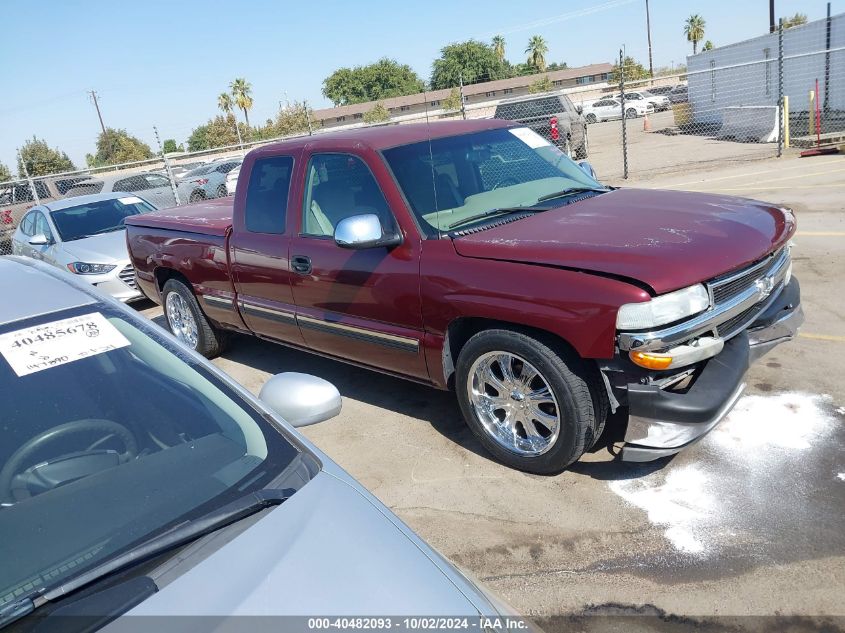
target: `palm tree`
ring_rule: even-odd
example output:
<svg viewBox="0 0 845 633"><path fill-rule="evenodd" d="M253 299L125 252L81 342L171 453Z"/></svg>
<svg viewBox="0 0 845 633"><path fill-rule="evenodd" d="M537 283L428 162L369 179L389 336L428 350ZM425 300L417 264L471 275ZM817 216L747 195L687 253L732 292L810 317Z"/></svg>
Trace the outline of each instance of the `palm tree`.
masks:
<svg viewBox="0 0 845 633"><path fill-rule="evenodd" d="M697 45L704 37L706 22L699 14L693 14L685 21L684 28L684 33L689 41L693 43L693 54L697 54Z"/></svg>
<svg viewBox="0 0 845 633"><path fill-rule="evenodd" d="M493 49L497 57L500 61L504 61L505 55L505 38L501 35L497 35L492 38L492 43Z"/></svg>
<svg viewBox="0 0 845 633"><path fill-rule="evenodd" d="M252 107L254 102L251 93L251 84L243 78L237 78L230 83L231 92L236 106L243 111L247 126L249 126L248 111Z"/></svg>
<svg viewBox="0 0 845 633"><path fill-rule="evenodd" d="M539 35L534 35L529 39L528 47L524 50L528 55L527 63L541 72L545 71L546 66L545 55L548 51L548 47L543 37Z"/></svg>
<svg viewBox="0 0 845 633"><path fill-rule="evenodd" d="M227 115L231 113L233 107L233 103L232 98L230 94L223 92L218 97L218 107Z"/></svg>

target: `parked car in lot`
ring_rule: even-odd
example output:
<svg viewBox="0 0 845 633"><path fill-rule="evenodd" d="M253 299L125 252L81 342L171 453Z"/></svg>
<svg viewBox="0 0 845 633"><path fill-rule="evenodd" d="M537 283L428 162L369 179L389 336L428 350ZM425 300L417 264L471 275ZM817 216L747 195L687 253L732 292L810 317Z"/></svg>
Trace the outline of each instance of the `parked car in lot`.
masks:
<svg viewBox="0 0 845 633"><path fill-rule="evenodd" d="M524 98L504 100L497 105L493 118L518 122L531 129L557 146L569 156L579 159L588 158L589 146L586 122L580 111L565 94L526 99Z"/></svg>
<svg viewBox="0 0 845 633"><path fill-rule="evenodd" d="M617 119L621 119L623 115L622 103L620 99L616 98L605 97L597 101L583 105L583 111L586 122L591 124L593 123ZM650 102L641 101L625 102L625 114L626 118L637 118L654 112L653 106Z"/></svg>
<svg viewBox="0 0 845 633"><path fill-rule="evenodd" d="M12 238L12 253L33 258L77 275L100 290L122 301L129 301L142 297L135 284L134 273L127 254L124 220L130 216L154 211L155 207L139 197L120 193L111 193L75 197L46 203L31 208L21 221Z"/></svg>
<svg viewBox="0 0 845 633"><path fill-rule="evenodd" d="M25 180L4 183L0 184L0 255L11 253L11 236L26 211L36 203L36 198L29 183ZM47 202L61 198L75 185L92 177L84 174L45 178L33 179L32 183L39 202Z"/></svg>
<svg viewBox="0 0 845 633"><path fill-rule="evenodd" d="M172 332L207 357L220 353L230 331L240 331L456 392L466 422L488 450L502 462L533 473L557 473L588 450L601 434L609 410L628 412L622 459L647 460L678 452L717 425L742 392L748 364L771 347L792 337L802 319L798 281L792 278L788 243L796 228L792 212L774 205L722 195L605 187L532 129L500 121L478 120L351 130L282 142L250 151L234 198L127 218L129 251L141 291L162 304Z"/></svg>
<svg viewBox="0 0 845 633"><path fill-rule="evenodd" d="M176 203L170 181L166 176L159 173L137 173L99 177L77 184L67 192L66 198L103 193L133 193L141 196L148 202L159 208L173 207Z"/></svg>
<svg viewBox="0 0 845 633"><path fill-rule="evenodd" d="M179 194L182 201L196 202L200 200L224 197L229 195L226 185L226 177L229 172L242 164L241 158L231 159L232 158L213 162L195 169L182 176L178 186Z"/></svg>
<svg viewBox="0 0 845 633"><path fill-rule="evenodd" d="M688 84L680 84L674 87L668 96L671 104L682 103L688 102Z"/></svg>
<svg viewBox="0 0 845 633"><path fill-rule="evenodd" d="M626 106L631 103L644 101L651 104L656 112L664 111L670 109L670 101L667 96L654 94L649 91L631 91L625 93L625 100ZM621 93L614 96L621 100Z"/></svg>
<svg viewBox="0 0 845 633"><path fill-rule="evenodd" d="M227 174L225 182L226 188L228 195L234 195L236 190L238 178L240 171L240 165L234 168Z"/></svg>
<svg viewBox="0 0 845 633"><path fill-rule="evenodd" d="M0 459L0 628L15 622L24 631L94 631L120 616L160 616L154 629L158 630L213 630L228 616L460 616L480 630L479 619L513 615L513 611L468 579L294 428L332 418L342 409L340 393L326 381L299 373L278 374L265 383L258 398L151 322L121 304L99 294L82 281L28 258L0 257L0 389L5 396ZM152 619L123 622L147 630Z"/></svg>
<svg viewBox="0 0 845 633"><path fill-rule="evenodd" d="M660 95L667 96L675 86L671 85L662 85L660 86L655 86L648 88L648 92L654 95Z"/></svg>

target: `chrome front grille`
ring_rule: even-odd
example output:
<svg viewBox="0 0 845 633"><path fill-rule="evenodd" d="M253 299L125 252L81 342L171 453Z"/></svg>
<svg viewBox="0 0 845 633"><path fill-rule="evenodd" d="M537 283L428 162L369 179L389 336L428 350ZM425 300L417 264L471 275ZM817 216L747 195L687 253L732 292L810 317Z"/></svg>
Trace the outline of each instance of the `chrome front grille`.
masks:
<svg viewBox="0 0 845 633"><path fill-rule="evenodd" d="M788 247L784 247L772 255L740 271L725 275L712 281L707 284L715 307L729 304L741 297L755 291L757 299L753 304L716 325L716 334L724 339L729 339L745 329L769 304L770 298L779 294L783 287L787 271L790 264L790 255Z"/></svg>
<svg viewBox="0 0 845 633"><path fill-rule="evenodd" d="M726 274L711 281L708 284L712 294L714 304L718 305L727 301L740 294L752 286L759 279L767 275L779 265L784 256L788 257L788 248L784 247L775 253L763 259L740 271Z"/></svg>
<svg viewBox="0 0 845 633"><path fill-rule="evenodd" d="M133 289L137 289L137 285L135 279L135 274L134 269L132 265L128 265L120 271L118 275L121 280L127 285Z"/></svg>

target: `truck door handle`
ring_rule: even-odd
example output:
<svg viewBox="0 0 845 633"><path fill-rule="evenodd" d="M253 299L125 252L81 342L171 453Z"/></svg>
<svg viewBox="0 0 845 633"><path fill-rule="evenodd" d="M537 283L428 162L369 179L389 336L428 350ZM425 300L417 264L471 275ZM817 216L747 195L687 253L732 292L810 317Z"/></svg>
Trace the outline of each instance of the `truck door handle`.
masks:
<svg viewBox="0 0 845 633"><path fill-rule="evenodd" d="M310 274L312 271L312 264L309 256L298 255L291 258L291 264L294 271L299 274L304 275Z"/></svg>

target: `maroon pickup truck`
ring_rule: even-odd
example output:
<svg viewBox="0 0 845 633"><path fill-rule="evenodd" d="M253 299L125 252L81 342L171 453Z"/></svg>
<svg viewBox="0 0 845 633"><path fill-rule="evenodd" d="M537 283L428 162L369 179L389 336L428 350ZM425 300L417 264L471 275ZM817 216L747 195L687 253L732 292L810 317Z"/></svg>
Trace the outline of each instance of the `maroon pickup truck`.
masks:
<svg viewBox="0 0 845 633"><path fill-rule="evenodd" d="M370 128L295 139L253 150L244 160L235 197L127 218L127 240L140 289L163 306L171 332L207 357L220 353L230 331L241 332L456 392L465 420L487 449L505 464L534 473L556 473L580 457L599 438L610 411L622 407L628 417L621 458L644 461L678 452L715 426L738 399L749 363L776 344L793 337L802 320L798 281L793 277L788 243L796 227L790 210L746 199L706 194L606 187L532 130L506 122L486 120Z"/></svg>

